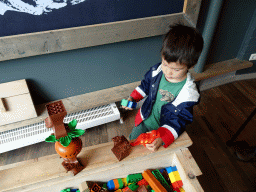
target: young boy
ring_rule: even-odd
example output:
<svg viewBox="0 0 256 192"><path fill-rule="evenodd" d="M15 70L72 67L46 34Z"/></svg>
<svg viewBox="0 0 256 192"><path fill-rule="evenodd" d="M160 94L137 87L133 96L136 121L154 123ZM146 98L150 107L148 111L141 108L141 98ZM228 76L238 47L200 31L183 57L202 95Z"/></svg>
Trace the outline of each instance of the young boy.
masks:
<svg viewBox="0 0 256 192"><path fill-rule="evenodd" d="M200 96L196 87L194 80L188 70L196 64L203 48L203 39L201 34L194 28L179 24L171 26L169 32L165 35L161 51L162 62L151 67L149 71L145 75L141 83L131 94L128 100L131 101L137 102L147 97L135 118L135 125L129 137L130 140L136 139L140 134L154 130L158 130L160 134L160 138L156 139L153 143L145 145L150 150L155 151L162 145L166 148L185 131L185 126L193 121L193 106L197 104ZM122 106L124 108L128 110L133 110L130 108Z"/></svg>

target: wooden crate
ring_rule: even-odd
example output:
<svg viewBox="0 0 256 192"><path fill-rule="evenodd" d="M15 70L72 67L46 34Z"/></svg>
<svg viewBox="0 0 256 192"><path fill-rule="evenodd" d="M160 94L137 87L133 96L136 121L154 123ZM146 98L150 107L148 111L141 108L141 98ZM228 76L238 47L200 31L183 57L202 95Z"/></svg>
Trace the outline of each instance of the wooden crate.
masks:
<svg viewBox="0 0 256 192"><path fill-rule="evenodd" d="M79 185L80 192L87 192L88 188L87 181L93 181L106 182L112 179L122 178L126 178L128 174L141 173L147 169L158 169L167 167L172 166L176 166L180 175L184 185L183 188L186 192L202 192L203 190L201 186L196 177L193 180L188 177L189 172L196 175L194 176L198 176L202 174L198 167L195 163L193 158L191 154L187 148L183 149L180 149L175 152L171 153L161 154L163 155L157 154L158 155L152 154L152 156L147 156L147 158L141 158L128 165L120 165L110 170L105 170L94 175L94 176L90 175L89 177L85 177L85 181ZM190 159L187 157L192 157Z"/></svg>
<svg viewBox="0 0 256 192"><path fill-rule="evenodd" d="M193 179L188 178L188 172L198 176L202 174L200 170L187 147L193 143L185 131L174 143L167 148L160 147L160 149L156 152L151 152L143 146L139 146L133 147L129 156L119 162L112 152L113 142L93 146L82 149L78 157L83 164L87 167L75 176L71 172L66 173L65 169L61 165L62 160L57 154L27 161L0 167L0 191L10 192L11 191L20 191L25 192L29 191L38 192L46 192L44 191L58 192L66 188L78 188L80 184L86 181L101 181L106 182L112 179L125 177L129 174L138 173L142 172L147 169L152 169L163 168L176 165L184 184L184 190L187 192L193 191L194 192L203 191L196 177Z"/></svg>

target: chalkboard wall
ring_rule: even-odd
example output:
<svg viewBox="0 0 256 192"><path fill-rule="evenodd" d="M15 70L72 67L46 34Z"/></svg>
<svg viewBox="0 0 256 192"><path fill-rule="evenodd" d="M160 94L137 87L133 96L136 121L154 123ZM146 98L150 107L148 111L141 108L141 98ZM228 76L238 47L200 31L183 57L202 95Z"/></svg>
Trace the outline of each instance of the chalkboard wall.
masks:
<svg viewBox="0 0 256 192"><path fill-rule="evenodd" d="M98 0L52 1L16 0L15 3L8 0L0 1L0 37L4 36L20 34L50 30L59 29L96 24L112 22L133 19L176 13L179 13L183 11L184 0Z"/></svg>

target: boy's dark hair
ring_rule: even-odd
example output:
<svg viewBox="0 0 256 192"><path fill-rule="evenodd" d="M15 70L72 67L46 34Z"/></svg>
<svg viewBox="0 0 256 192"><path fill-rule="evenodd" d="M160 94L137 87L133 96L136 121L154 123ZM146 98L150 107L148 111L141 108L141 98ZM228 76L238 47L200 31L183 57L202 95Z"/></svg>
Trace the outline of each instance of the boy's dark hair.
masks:
<svg viewBox="0 0 256 192"><path fill-rule="evenodd" d="M169 63L172 62L178 62L181 64L185 64L188 68L188 69L194 66L197 62L200 55L202 51L204 42L201 34L197 29L180 24L174 24L176 25L171 25L170 28L169 32L166 34L164 38L162 47L161 52L162 57Z"/></svg>

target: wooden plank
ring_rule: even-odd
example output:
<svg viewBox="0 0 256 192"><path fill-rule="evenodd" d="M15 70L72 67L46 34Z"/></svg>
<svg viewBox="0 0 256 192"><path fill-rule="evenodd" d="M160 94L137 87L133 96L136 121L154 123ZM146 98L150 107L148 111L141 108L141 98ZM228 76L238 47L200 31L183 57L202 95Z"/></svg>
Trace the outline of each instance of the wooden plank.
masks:
<svg viewBox="0 0 256 192"><path fill-rule="evenodd" d="M28 87L25 79L21 79L23 80L20 80L9 82L4 83L0 84L0 98L4 98L8 97L15 96L27 93L29 93Z"/></svg>
<svg viewBox="0 0 256 192"><path fill-rule="evenodd" d="M194 27L196 27L197 22L200 9L201 4L201 0L185 0L184 3L183 11L192 23L193 23Z"/></svg>
<svg viewBox="0 0 256 192"><path fill-rule="evenodd" d="M118 42L154 36L163 35L169 30L169 25L180 21L189 26L188 20L184 18L184 13L177 13L166 15L158 16L136 19L100 24L64 29L54 30L10 36L0 37L0 61L3 61L13 59L45 54L70 50Z"/></svg>
<svg viewBox="0 0 256 192"><path fill-rule="evenodd" d="M34 163L39 162L46 161L49 159L59 159L59 155L58 154L54 154L54 155L43 156L43 157L32 159L20 162L4 165L0 166L0 170L6 170L19 167L27 166ZM188 132L184 132L173 144L167 148L173 151L176 151L183 148L188 147L192 145L192 142L187 133ZM78 157L78 158L82 157L86 150L93 150L98 148L114 146L112 141L110 142L104 143L91 146L83 148ZM144 150L143 147L136 148L136 152L138 150ZM151 151L147 150L145 151L145 155L149 154L150 152ZM161 151L166 149L161 147ZM131 156L130 154L129 158L125 158L128 159L134 156ZM134 154L135 156L140 155L138 154ZM97 160L100 161L102 160Z"/></svg>
<svg viewBox="0 0 256 192"><path fill-rule="evenodd" d="M181 177L182 178L186 178L184 179L186 180L182 179L182 181L184 185L189 185L186 183L190 183L191 187L190 190L196 192L202 192L204 191L201 186L196 177L192 178L194 179L189 178L188 174L192 172L194 173L193 169L189 163L188 164L188 159L186 159L180 150L176 152L175 152L174 156L174 160L173 160Z"/></svg>
<svg viewBox="0 0 256 192"><path fill-rule="evenodd" d="M190 170L192 174L193 173L195 176L199 176L203 174L202 173L198 165L190 152L187 148L183 148L185 149L181 149L180 152L175 153L179 156L183 155L181 156L184 157L185 160L187 165L186 167L189 168L189 171L187 171L189 174Z"/></svg>
<svg viewBox="0 0 256 192"><path fill-rule="evenodd" d="M172 161L165 157L182 148L190 146L192 142L185 131L175 142L167 148L161 147L157 152L153 153L145 148L144 146L138 146L133 148L129 156L120 162L119 162L111 151L113 146L113 142L92 146L87 148L83 148L78 157L82 164L87 165L84 170L74 177L69 171L67 174L61 163L62 161L57 154L40 158L35 161L30 161L16 164L12 166L8 165L7 169L1 168L0 175L1 182L0 191L7 191L16 190L31 191L42 190L45 186L51 187L58 186L63 189L66 184L70 185L70 183L80 183L69 187L76 187L85 180L86 177L92 179L97 177L97 172L104 172L105 174L99 174L98 177L102 176L103 181L110 179L110 175L116 178L122 176L122 177L130 171L134 172L142 171L149 166L155 168L165 166L171 166ZM94 175L93 177L89 177L90 175Z"/></svg>
<svg viewBox="0 0 256 192"><path fill-rule="evenodd" d="M189 70L191 74L195 77L196 81L198 81L209 78L213 77L227 73L238 70L251 67L253 66L253 63L248 61L236 59L237 58L229 60L228 60L220 62L205 66L205 68L203 72L201 73L196 73L193 68Z"/></svg>

